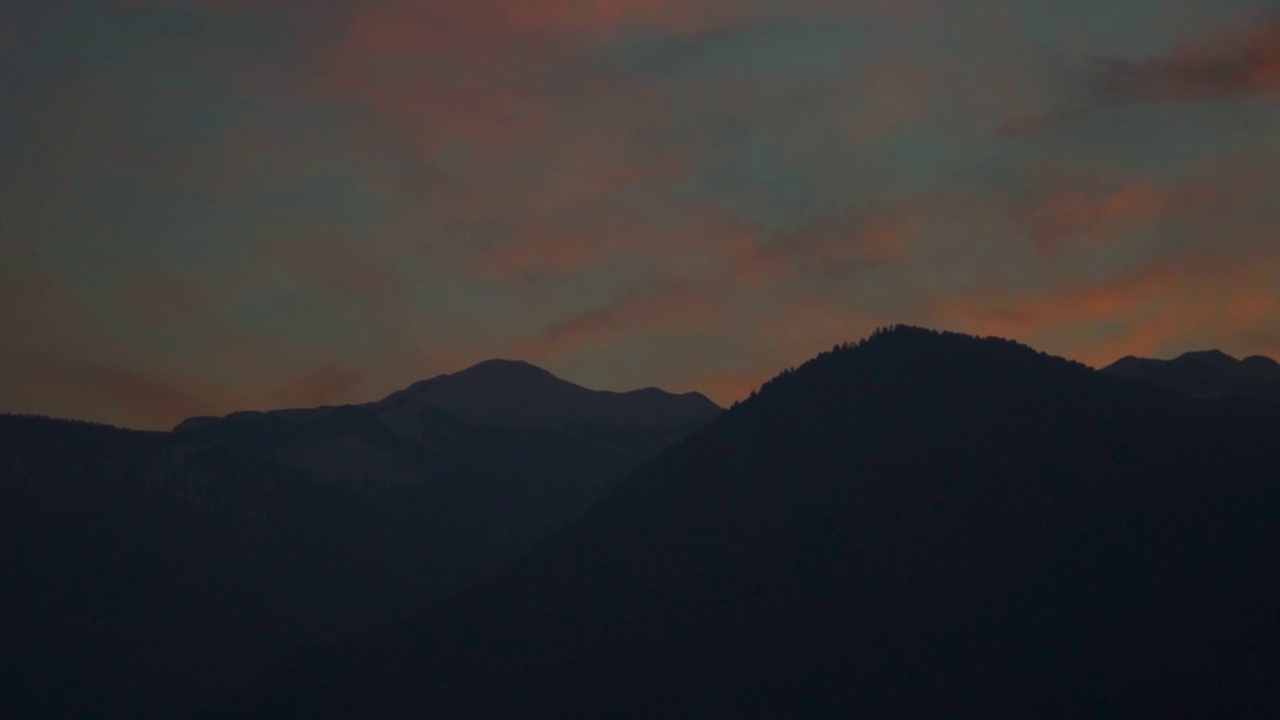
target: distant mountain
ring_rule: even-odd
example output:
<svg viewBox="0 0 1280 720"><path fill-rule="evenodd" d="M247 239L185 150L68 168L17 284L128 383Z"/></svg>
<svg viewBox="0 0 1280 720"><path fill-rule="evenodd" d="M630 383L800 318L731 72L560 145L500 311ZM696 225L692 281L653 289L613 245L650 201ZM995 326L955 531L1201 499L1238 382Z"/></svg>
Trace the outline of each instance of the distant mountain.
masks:
<svg viewBox="0 0 1280 720"><path fill-rule="evenodd" d="M1128 356L1101 370L1112 375L1142 380L1204 399L1253 399L1280 403L1280 363L1263 356L1255 356L1239 359L1217 350L1186 353L1172 360L1149 359Z"/></svg>
<svg viewBox="0 0 1280 720"><path fill-rule="evenodd" d="M396 625L290 658L213 716L244 718L1080 717L1280 717L1280 449L1280 408L1257 404L1206 403L1004 342L898 327L823 355L771 381L698 434L635 472L589 512L501 573Z"/></svg>
<svg viewBox="0 0 1280 720"><path fill-rule="evenodd" d="M427 408L443 410L473 424L538 426L570 428L586 425L607 425L627 427L683 427L712 420L721 409L699 392L675 395L652 387L623 393L590 390L563 380L545 370L521 361L490 360L456 373L437 377L417 383L380 401L366 406L392 425Z"/></svg>
<svg viewBox="0 0 1280 720"><path fill-rule="evenodd" d="M428 381L375 404L254 413L187 421L170 433L144 433L68 421L0 415L0 659L9 669L0 683L6 717L177 717L223 693L293 650L393 620L433 597L466 585L524 552L549 533L578 517L636 466L721 412L701 395L678 396L655 391L593 393L525 364L498 362Z"/></svg>
<svg viewBox="0 0 1280 720"><path fill-rule="evenodd" d="M416 415L427 409L442 410L470 424L555 427L564 429L587 425L678 428L710 421L722 410L701 393L672 394L653 387L625 392L591 390L561 379L543 369L523 361L494 359L479 363L459 372L437 376L414 384L383 399L359 406L372 411L394 428L413 427L405 434L416 435ZM328 412L330 407L311 410L285 410L272 413L296 420ZM186 431L206 425L215 419L206 417L187 420L177 426L174 431Z"/></svg>

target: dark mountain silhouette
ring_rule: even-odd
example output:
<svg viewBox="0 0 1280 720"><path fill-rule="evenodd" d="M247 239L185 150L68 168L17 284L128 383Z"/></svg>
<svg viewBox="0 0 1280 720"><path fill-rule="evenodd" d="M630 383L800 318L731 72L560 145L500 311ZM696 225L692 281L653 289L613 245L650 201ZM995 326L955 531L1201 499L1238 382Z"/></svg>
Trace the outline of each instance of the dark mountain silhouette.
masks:
<svg viewBox="0 0 1280 720"><path fill-rule="evenodd" d="M463 419L407 393L408 402L232 415L183 423L172 433L150 433L44 418L0 415L0 656L6 668L0 690L6 717L176 717L199 707L296 649L390 621L436 596L473 581L530 548L539 539L580 515L647 457L720 411L705 398L643 391L637 394L595 394L521 363L489 363L429 382L460 388L445 399ZM539 421L547 404L564 408L555 424ZM579 410L561 400L591 398Z"/></svg>
<svg viewBox="0 0 1280 720"><path fill-rule="evenodd" d="M662 428L674 429L700 426L717 416L722 410L700 393L672 394L653 387L626 392L591 390L564 380L543 369L522 361L495 359L479 363L464 370L418 382L379 401L361 405L400 433L414 438L420 431L419 414L428 409L441 410L472 425L534 426L567 429L595 426ZM300 422L326 415L332 408L276 411L270 414ZM183 432L210 425L216 418L193 418L179 424L174 432Z"/></svg>
<svg viewBox="0 0 1280 720"><path fill-rule="evenodd" d="M1128 356L1103 369L1102 372L1118 376L1142 380L1204 399L1249 399L1280 403L1280 363L1263 356L1255 356L1239 359L1217 350L1186 353L1172 360L1151 359Z"/></svg>
<svg viewBox="0 0 1280 720"><path fill-rule="evenodd" d="M500 574L397 625L295 656L259 679L247 693L217 710L217 717L650 718L695 717L1274 717L1280 703L1280 565L1280 408L1203 401L1035 352L1011 342L895 327L786 371L703 430L637 471L587 514Z"/></svg>
<svg viewBox="0 0 1280 720"><path fill-rule="evenodd" d="M719 414L721 409L700 393L674 395L652 387L623 393L591 390L565 381L542 369L521 361L489 360L457 373L425 380L368 406L389 423L428 407L443 410L473 424L542 426L568 428L590 425L633 427L680 427L707 422Z"/></svg>

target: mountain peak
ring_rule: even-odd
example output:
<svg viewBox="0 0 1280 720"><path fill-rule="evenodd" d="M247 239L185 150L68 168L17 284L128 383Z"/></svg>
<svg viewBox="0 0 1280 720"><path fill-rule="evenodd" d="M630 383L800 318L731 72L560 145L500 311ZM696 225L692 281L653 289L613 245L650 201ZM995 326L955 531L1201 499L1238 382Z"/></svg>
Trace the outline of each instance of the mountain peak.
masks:
<svg viewBox="0 0 1280 720"><path fill-rule="evenodd" d="M499 358L483 361L458 372L442 375L419 382L369 406L384 415L384 419L411 432L422 412L429 408L441 410L472 424L493 425L524 425L569 428L582 425L641 426L675 428L705 422L718 415L721 409L704 396L696 393L677 395L655 388L622 392L592 390L562 379L544 369L525 361Z"/></svg>
<svg viewBox="0 0 1280 720"><path fill-rule="evenodd" d="M1190 351L1170 360L1143 358L1128 356L1102 369L1103 373L1145 381L1203 399L1232 398L1247 398L1280 401L1280 365L1270 358L1256 355L1240 360L1220 350Z"/></svg>
<svg viewBox="0 0 1280 720"><path fill-rule="evenodd" d="M1009 339L997 337L986 337L904 324L896 324L879 328L861 341L837 346L833 352L865 351L899 353L957 353L961 354L990 352L998 348L1005 352L1012 351L1024 357L1050 358L1051 356ZM1077 364L1062 359L1056 358L1060 363Z"/></svg>
<svg viewBox="0 0 1280 720"><path fill-rule="evenodd" d="M1175 361L1189 362L1188 361L1217 363L1222 364L1234 364L1239 362L1235 357L1225 352L1218 349L1211 349L1207 350L1193 351L1184 353L1176 358Z"/></svg>
<svg viewBox="0 0 1280 720"><path fill-rule="evenodd" d="M1280 376L1280 363L1269 357L1258 355L1254 355L1245 358L1240 361L1241 364L1256 371L1275 373Z"/></svg>
<svg viewBox="0 0 1280 720"><path fill-rule="evenodd" d="M552 373L540 367L522 360L501 358L494 358L478 362L462 370L448 375L454 376L478 374L491 375L496 374L547 377L555 377Z"/></svg>
<svg viewBox="0 0 1280 720"><path fill-rule="evenodd" d="M1048 373L1068 383L1084 381L1093 371L1080 363L1048 355L1011 340L993 337L982 337L897 324L876 331L862 341L838 345L798 367L790 368L763 384L755 396L739 404L740 416L754 405L795 404L823 405L833 408L890 396L926 398L932 393L975 393L979 383L992 383L1004 392L1022 383L1033 393L1035 383L1026 382L1026 378Z"/></svg>

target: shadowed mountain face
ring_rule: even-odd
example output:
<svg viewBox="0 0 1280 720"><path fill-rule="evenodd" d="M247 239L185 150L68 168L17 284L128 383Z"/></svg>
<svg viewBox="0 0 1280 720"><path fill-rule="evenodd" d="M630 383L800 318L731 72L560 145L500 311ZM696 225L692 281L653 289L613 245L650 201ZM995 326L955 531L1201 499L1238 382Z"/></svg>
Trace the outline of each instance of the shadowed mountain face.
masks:
<svg viewBox="0 0 1280 720"><path fill-rule="evenodd" d="M634 473L593 510L492 579L395 626L296 657L277 667L222 713L237 717L1263 717L1277 709L1280 587L1280 408L1203 402L1044 355L1009 342L898 328L834 351L774 379L700 433Z"/></svg>
<svg viewBox="0 0 1280 720"><path fill-rule="evenodd" d="M644 391L634 394L593 393L523 363L487 363L369 405L254 413L188 421L171 433L144 433L66 421L0 415L0 658L9 671L0 682L7 717L174 717L207 703L295 649L391 621L429 598L465 585L529 549L537 540L579 516L643 460L720 412L705 398ZM437 386L451 389L440 402L421 402Z"/></svg>
<svg viewBox="0 0 1280 720"><path fill-rule="evenodd" d="M1218 350L1185 353L1174 360L1147 359L1128 356L1105 368L1101 372L1118 376L1142 380L1196 397L1207 399L1249 399L1280 403L1280 363L1263 356L1252 356L1239 360Z"/></svg>

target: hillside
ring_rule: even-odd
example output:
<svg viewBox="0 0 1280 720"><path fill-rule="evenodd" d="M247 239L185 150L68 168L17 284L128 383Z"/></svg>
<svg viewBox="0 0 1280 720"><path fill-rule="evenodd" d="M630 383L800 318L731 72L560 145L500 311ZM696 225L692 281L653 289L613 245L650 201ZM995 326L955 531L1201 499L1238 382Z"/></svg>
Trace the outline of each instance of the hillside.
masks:
<svg viewBox="0 0 1280 720"><path fill-rule="evenodd" d="M1044 355L1010 342L898 327L823 355L776 378L699 434L637 471L586 516L489 581L398 625L290 659L221 711L240 717L1203 717L1261 717L1278 708L1280 572L1272 560L1280 550L1280 410L1199 401Z"/></svg>
<svg viewBox="0 0 1280 720"><path fill-rule="evenodd" d="M399 407L391 423L382 404L232 415L186 422L173 433L145 433L46 418L0 416L0 633L5 639L0 657L10 669L0 683L6 712L16 717L178 717L211 701L296 649L387 623L498 568L581 514L646 458L699 425L716 406L685 412L679 396L641 392L652 401L651 413L637 418L624 401L620 411L563 414L561 426L531 422L533 415L482 423L495 400L466 413L466 395L451 398L471 422L429 404ZM543 385L513 382L500 386L507 407L538 406L549 398ZM593 392L554 378L552 397L594 397Z"/></svg>

